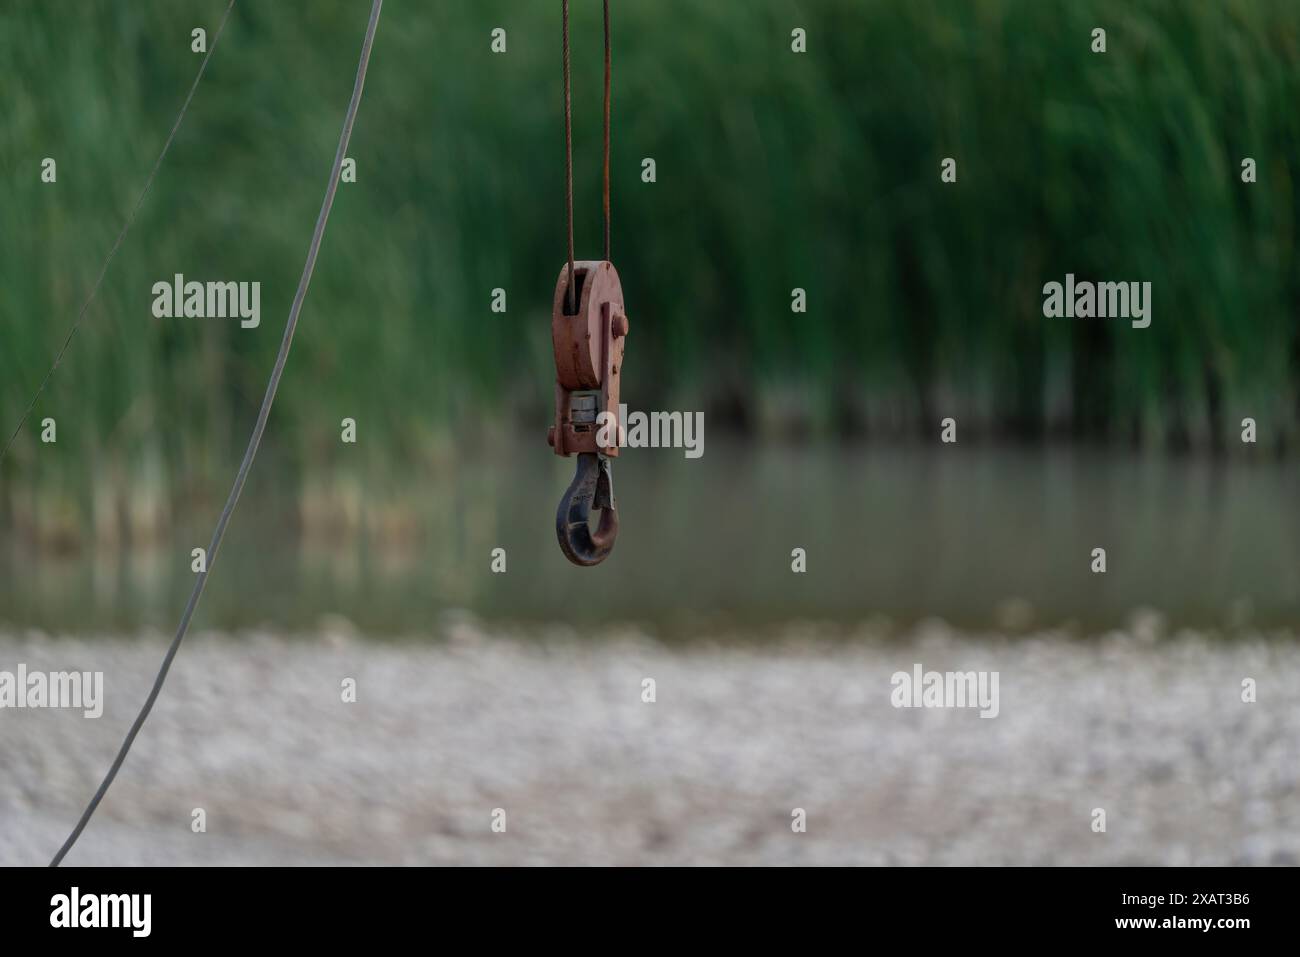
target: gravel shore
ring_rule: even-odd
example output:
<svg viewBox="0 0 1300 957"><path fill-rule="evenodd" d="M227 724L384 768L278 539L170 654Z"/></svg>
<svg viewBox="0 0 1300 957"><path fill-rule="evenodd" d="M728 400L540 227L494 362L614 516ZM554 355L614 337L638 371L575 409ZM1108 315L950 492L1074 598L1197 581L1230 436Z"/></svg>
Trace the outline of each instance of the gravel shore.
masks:
<svg viewBox="0 0 1300 957"><path fill-rule="evenodd" d="M439 627L429 639L375 643L336 622L307 637L194 633L182 648L162 696L109 795L67 861L71 864L1300 864L1300 640L1288 635L1247 635L1215 640L1147 625L1105 635L966 636L933 621L899 635L819 636L816 627L791 625L786 636L760 642L709 641L669 648L631 629L597 636L568 632L498 633L461 618ZM55 637L0 633L0 671L104 671L105 706L98 720L67 709L0 709L0 864L44 864L60 844L107 767L164 654L165 638ZM897 709L890 704L891 675L919 663L926 669L999 672L1000 714L986 720L970 709ZM1242 702L1242 679L1257 681L1258 702ZM807 832L791 831L794 808L806 811ZM642 702L644 678L655 679L655 703ZM206 833L190 829L196 807L206 814ZM1106 810L1106 832L1092 830L1095 808ZM347 678L356 679L356 702L341 700ZM504 810L505 833L491 828L497 808Z"/></svg>

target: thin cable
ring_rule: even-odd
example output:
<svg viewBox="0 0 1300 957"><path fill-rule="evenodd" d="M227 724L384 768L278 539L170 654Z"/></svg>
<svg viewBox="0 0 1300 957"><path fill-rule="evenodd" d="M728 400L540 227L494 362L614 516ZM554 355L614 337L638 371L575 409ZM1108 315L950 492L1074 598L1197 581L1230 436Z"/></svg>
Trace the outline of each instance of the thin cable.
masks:
<svg viewBox="0 0 1300 957"><path fill-rule="evenodd" d="M572 153L572 138L569 33L568 0L562 0L562 42L565 142L565 194L568 264L568 279L566 295L566 308L569 313L577 312L574 298L575 273L574 250Z"/></svg>
<svg viewBox="0 0 1300 957"><path fill-rule="evenodd" d="M136 201L109 252L90 291L51 366L45 375L30 403L0 452L0 464L4 460L16 438L25 424L76 334L90 306L97 294L108 269L132 224L173 141L220 38L235 1L230 0L210 45L202 60L198 71L168 136Z"/></svg>
<svg viewBox="0 0 1300 957"><path fill-rule="evenodd" d="M604 0L603 6L604 22L604 149L603 182L604 244L604 258L606 262L611 261L610 248L610 132L611 100L611 56L609 6L609 0Z"/></svg>
<svg viewBox="0 0 1300 957"><path fill-rule="evenodd" d="M374 0L362 49L354 86L326 190L277 356L254 427L230 493L216 525L207 554L207 570L199 573L176 632L145 703L129 730L107 774L73 830L51 862L51 866L58 866L79 837L113 781L158 697L173 660L186 633L217 557L227 526L239 499L258 449L285 366L302 306L320 248L326 224L336 193L342 165L358 108L383 0Z"/></svg>

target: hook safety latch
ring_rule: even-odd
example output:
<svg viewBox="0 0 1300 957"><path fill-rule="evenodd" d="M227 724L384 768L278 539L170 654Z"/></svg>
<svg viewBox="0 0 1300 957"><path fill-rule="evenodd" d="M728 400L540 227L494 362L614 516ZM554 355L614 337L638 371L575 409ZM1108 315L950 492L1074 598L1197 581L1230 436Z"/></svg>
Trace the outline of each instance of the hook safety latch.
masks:
<svg viewBox="0 0 1300 957"><path fill-rule="evenodd" d="M575 564L589 566L602 562L612 550L619 526L612 486L611 459L617 457L624 440L624 426L619 417L619 382L628 324L618 272L608 261L585 261L574 264L573 312L569 311L568 262L561 269L553 303L552 334L556 370L555 423L549 429L548 440L558 456L578 455L576 474L559 505L555 523L561 551ZM588 523L592 506L603 513L594 534Z"/></svg>

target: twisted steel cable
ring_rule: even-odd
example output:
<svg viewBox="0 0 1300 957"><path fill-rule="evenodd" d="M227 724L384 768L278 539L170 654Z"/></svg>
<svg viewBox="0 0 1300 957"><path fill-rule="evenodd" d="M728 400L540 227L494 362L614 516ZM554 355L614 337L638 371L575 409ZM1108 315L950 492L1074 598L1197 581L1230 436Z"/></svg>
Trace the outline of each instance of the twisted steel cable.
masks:
<svg viewBox="0 0 1300 957"><path fill-rule="evenodd" d="M58 866L83 832L116 776L159 695L172 663L185 636L215 562L230 519L237 505L259 447L286 363L304 300L308 289L338 185L342 166L358 109L383 0L373 0L354 85L325 193L279 349L253 430L227 500L218 519L207 553L207 568L198 574L176 632L145 702L129 730L109 770L72 831L49 865Z"/></svg>

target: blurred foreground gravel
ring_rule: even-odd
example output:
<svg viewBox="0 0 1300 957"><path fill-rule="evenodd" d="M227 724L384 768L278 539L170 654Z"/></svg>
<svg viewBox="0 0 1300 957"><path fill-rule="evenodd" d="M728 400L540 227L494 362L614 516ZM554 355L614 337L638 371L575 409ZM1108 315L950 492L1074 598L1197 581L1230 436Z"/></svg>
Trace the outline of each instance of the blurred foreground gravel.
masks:
<svg viewBox="0 0 1300 957"><path fill-rule="evenodd" d="M302 638L192 634L178 657L162 697L108 797L67 862L71 864L1300 864L1300 643L1294 636L1248 634L1211 641L1189 633L1163 636L1157 618L1124 633L1085 637L1050 633L1012 638L956 634L937 621L898 635L819 636L816 626L797 626L765 642L698 641L687 649L667 648L632 630L595 636L562 631L488 634L471 620L452 618L427 639L382 643L363 640L340 621ZM58 847L107 767L161 660L164 637L82 639L0 634L0 670L104 670L107 705L97 721L71 711L0 709L0 864L44 864ZM898 710L890 705L890 675L918 662L933 670L999 670L1001 716L982 720L975 711ZM1258 703L1241 703L1242 678L1258 681ZM791 833L791 809L807 810L807 833ZM341 702L341 681L356 678L358 702ZM207 833L191 833L191 811L206 809ZM1106 809L1107 833L1091 832L1091 810ZM640 701L645 677L657 682L657 703ZM494 807L506 811L506 833L490 830Z"/></svg>

